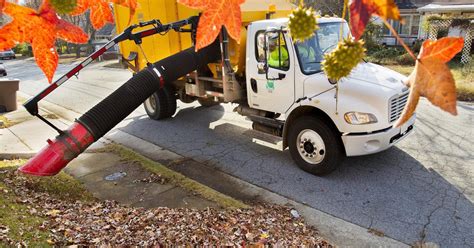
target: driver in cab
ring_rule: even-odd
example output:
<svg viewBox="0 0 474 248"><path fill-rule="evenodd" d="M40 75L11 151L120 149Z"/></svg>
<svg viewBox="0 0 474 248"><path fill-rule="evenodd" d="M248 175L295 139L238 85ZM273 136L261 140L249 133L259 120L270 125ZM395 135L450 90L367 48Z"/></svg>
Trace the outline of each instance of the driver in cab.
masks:
<svg viewBox="0 0 474 248"><path fill-rule="evenodd" d="M269 39L269 51L270 51L268 60L268 64L270 67L277 68L288 68L289 64L289 58L288 51L287 51L285 43L280 41L280 45L278 47L278 36Z"/></svg>

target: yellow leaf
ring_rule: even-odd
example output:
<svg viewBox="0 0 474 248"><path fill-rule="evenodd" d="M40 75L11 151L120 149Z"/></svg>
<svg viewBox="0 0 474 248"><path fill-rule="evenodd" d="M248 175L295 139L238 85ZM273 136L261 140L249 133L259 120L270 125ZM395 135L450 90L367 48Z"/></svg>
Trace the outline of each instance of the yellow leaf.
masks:
<svg viewBox="0 0 474 248"><path fill-rule="evenodd" d="M46 213L46 215L51 216L55 216L61 212L62 211L58 210L54 209L55 210L51 210Z"/></svg>

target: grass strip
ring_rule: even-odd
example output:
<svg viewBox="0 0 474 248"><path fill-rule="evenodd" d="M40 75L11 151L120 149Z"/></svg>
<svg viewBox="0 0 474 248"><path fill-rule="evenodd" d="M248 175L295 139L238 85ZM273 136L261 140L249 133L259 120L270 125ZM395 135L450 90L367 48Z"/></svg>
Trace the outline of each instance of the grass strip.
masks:
<svg viewBox="0 0 474 248"><path fill-rule="evenodd" d="M0 129L8 128L16 124L17 124L17 123L10 120L4 116L2 115L0 115Z"/></svg>
<svg viewBox="0 0 474 248"><path fill-rule="evenodd" d="M0 160L0 225L9 229L5 235L12 240L17 241L24 241L27 247L51 247L50 235L48 230L41 227L47 219L39 214L42 206L26 204L18 200L23 196L16 195L15 191L22 190L14 187L24 187L38 193L46 193L52 197L75 202L76 200L83 201L94 201L95 199L91 193L87 191L81 183L72 177L63 172L53 177L37 177L23 174L19 174L14 177L15 180L26 180L24 184L12 185L5 183L9 173L10 175L28 160L19 159L15 160ZM0 242L0 247L4 246Z"/></svg>

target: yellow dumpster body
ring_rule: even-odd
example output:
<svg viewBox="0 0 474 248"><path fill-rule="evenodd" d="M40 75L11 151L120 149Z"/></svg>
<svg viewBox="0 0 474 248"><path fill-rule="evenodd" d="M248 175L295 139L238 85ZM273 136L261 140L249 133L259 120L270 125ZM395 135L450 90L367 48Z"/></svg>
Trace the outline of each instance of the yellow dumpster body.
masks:
<svg viewBox="0 0 474 248"><path fill-rule="evenodd" d="M117 5L114 6L115 18L117 29L117 33L120 33L131 24L154 19L159 19L163 24L188 18L194 15L198 15L200 11L188 8L180 4L175 0L138 0L138 7L133 18L130 21L130 9ZM192 44L189 33L178 33L171 31L165 35L155 35L144 39L141 45L147 59L151 62L157 61L188 48L192 46ZM286 0L248 0L241 5L243 26L247 26L250 22L265 19L270 9L274 9L274 13L270 15L273 18L285 17L289 14L294 6ZM142 69L146 64L146 60L140 48L132 41L126 41L119 44L122 57L127 58L132 54L137 54L137 69ZM242 64L242 57L245 56L245 29L243 29L240 45L235 41L231 41L230 47L231 51L231 61L234 67L238 63ZM243 65L239 65L240 72L244 69Z"/></svg>

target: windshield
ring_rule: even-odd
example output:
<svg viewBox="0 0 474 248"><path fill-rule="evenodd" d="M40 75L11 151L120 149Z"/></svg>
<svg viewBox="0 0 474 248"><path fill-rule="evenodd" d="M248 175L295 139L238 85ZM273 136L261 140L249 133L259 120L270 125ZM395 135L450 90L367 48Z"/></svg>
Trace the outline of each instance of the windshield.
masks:
<svg viewBox="0 0 474 248"><path fill-rule="evenodd" d="M299 62L300 62L301 68L304 74L310 74L315 73L321 71L321 63L323 59L324 54L329 53L335 49L341 37L349 37L349 29L347 23L335 22L329 23L319 23L319 29L316 31L314 36L302 42L297 42L295 45ZM341 24L343 28L343 36L340 35L341 29Z"/></svg>

